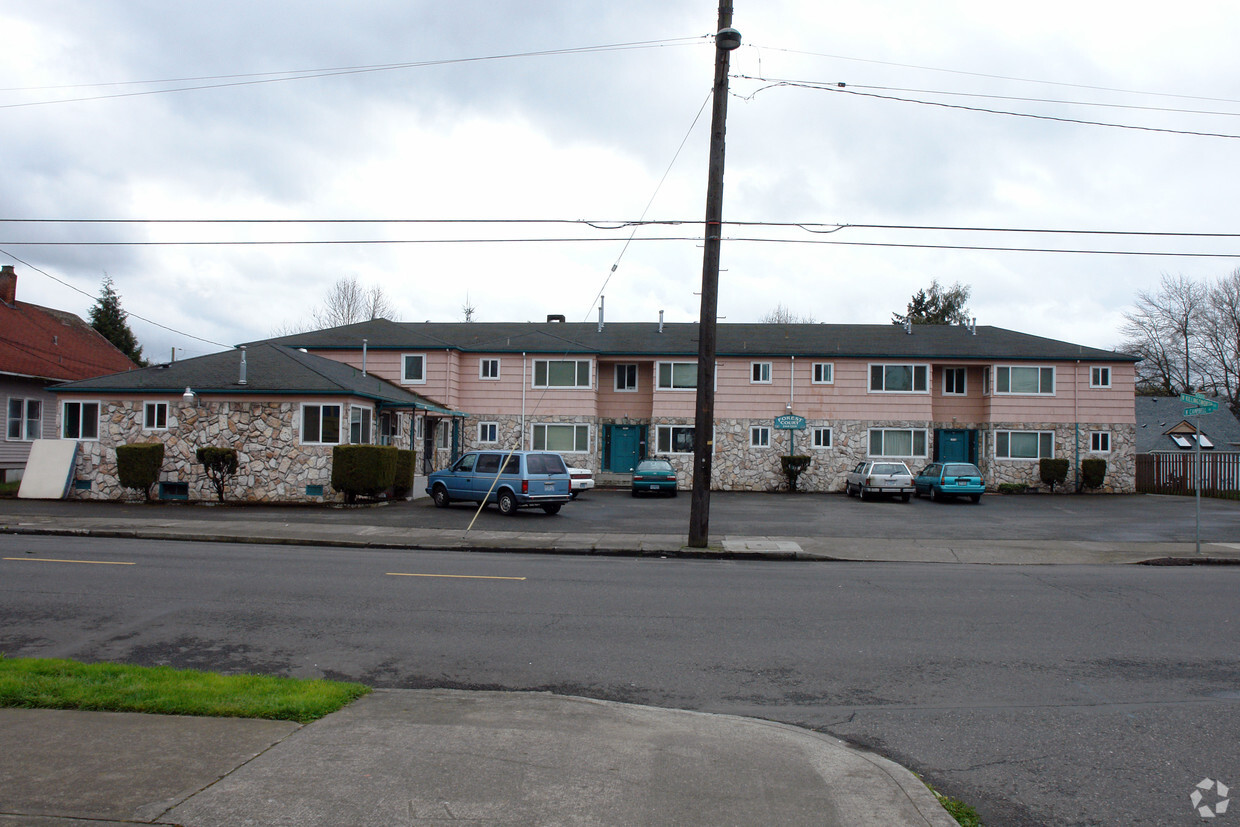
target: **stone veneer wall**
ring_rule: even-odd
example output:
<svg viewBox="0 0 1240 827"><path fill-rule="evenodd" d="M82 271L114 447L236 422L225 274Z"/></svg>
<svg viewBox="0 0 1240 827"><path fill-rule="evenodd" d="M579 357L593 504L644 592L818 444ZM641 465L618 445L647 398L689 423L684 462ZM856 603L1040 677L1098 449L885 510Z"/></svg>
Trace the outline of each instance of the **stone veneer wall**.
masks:
<svg viewBox="0 0 1240 827"><path fill-rule="evenodd" d="M1107 463L1106 477L1099 491L1109 493L1135 493L1136 459L1136 426L1095 423L1081 423L1078 430L1074 425L1062 425L1015 423L1001 423L993 426L994 430L1024 430L1055 431L1055 457L1068 459L1071 465L1065 485L1056 487L1056 492L1075 492L1075 469L1078 456L1076 441L1079 437L1079 461L1095 457L1105 459ZM993 490L1000 484L1009 483L1041 487L1039 462L1035 460L992 459L994 451L994 433L987 433L987 445L989 468L985 467L989 487ZM1110 433L1111 449L1109 453L1092 453L1088 451L1091 431L1106 431Z"/></svg>
<svg viewBox="0 0 1240 827"><path fill-rule="evenodd" d="M226 484L225 501L262 502L331 502L339 497L331 485L332 445L301 445L299 436L301 404L289 402L215 402L200 399L194 406L169 403L167 431L143 431L143 401L106 402L101 405L100 439L80 442L74 477L92 482L89 490L71 490L70 496L83 499L125 499L138 494L119 485L115 447L132 443L163 442L166 450L159 482L188 482L189 500L216 501L216 494L195 456L196 448L207 446L232 447L238 451L238 473ZM402 426L396 447L408 448L409 414L400 412ZM322 485L323 496L307 495L308 485Z"/></svg>

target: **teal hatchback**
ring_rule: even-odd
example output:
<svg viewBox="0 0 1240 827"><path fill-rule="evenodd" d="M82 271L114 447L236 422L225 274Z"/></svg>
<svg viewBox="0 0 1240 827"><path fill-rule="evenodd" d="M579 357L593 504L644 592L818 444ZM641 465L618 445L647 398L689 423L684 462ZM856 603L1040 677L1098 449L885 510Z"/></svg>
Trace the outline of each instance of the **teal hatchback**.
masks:
<svg viewBox="0 0 1240 827"><path fill-rule="evenodd" d="M914 479L915 496L919 497L928 493L932 501L963 496L968 496L973 503L979 503L985 488L984 480L981 471L972 463L932 463L924 468Z"/></svg>
<svg viewBox="0 0 1240 827"><path fill-rule="evenodd" d="M647 493L665 493L675 497L677 493L677 476L674 467L667 460L653 459L639 461L633 472L632 481L632 496Z"/></svg>

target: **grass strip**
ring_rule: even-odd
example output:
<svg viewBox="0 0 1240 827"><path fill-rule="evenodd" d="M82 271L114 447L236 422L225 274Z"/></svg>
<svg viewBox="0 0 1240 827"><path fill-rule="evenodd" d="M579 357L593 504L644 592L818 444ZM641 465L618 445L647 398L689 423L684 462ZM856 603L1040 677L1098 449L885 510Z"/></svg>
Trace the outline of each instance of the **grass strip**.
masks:
<svg viewBox="0 0 1240 827"><path fill-rule="evenodd" d="M217 717L259 718L309 723L335 711L372 690L361 684L255 675L228 675L167 667L144 667L107 663L87 664L69 660L10 658L0 655L0 707L115 711Z"/></svg>

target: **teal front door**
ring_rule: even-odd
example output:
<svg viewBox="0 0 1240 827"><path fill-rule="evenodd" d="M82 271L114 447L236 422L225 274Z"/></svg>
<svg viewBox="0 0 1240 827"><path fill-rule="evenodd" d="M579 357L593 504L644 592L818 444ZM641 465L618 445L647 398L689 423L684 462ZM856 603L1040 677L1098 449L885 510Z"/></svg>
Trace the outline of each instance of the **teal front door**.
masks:
<svg viewBox="0 0 1240 827"><path fill-rule="evenodd" d="M640 447L641 427L637 425L611 425L610 430L610 457L607 471L614 473L628 473L632 472L640 458Z"/></svg>
<svg viewBox="0 0 1240 827"><path fill-rule="evenodd" d="M934 460L940 462L974 462L977 455L973 446L976 432L969 430L954 430L938 430L936 434Z"/></svg>

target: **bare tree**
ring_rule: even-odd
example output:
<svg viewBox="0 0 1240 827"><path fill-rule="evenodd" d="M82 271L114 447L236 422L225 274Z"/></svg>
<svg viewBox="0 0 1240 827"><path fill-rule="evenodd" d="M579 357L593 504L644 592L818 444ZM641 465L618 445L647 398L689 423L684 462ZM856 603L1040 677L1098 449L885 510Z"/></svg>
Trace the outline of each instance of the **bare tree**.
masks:
<svg viewBox="0 0 1240 827"><path fill-rule="evenodd" d="M1199 339L1201 386L1225 398L1233 410L1240 410L1240 268L1222 277L1208 288L1204 309L1201 315L1201 327Z"/></svg>
<svg viewBox="0 0 1240 827"><path fill-rule="evenodd" d="M467 293L465 301L461 308L462 313L462 317L461 321L468 323L474 322L477 308L470 300L468 292Z"/></svg>
<svg viewBox="0 0 1240 827"><path fill-rule="evenodd" d="M758 320L761 324L812 324L818 322L812 314L798 315L789 308L780 303L776 307Z"/></svg>
<svg viewBox="0 0 1240 827"><path fill-rule="evenodd" d="M1205 286L1184 276L1163 275L1158 292L1139 291L1134 310L1123 313L1126 323L1120 328L1125 338L1123 349L1144 359L1138 365L1137 384L1140 391L1167 395L1190 391L1199 384L1200 372L1197 367L1197 348L1193 346L1196 338L1198 345L1208 292Z"/></svg>
<svg viewBox="0 0 1240 827"><path fill-rule="evenodd" d="M348 276L338 279L325 294L322 307L313 313L313 319L316 326L322 328L334 327L379 318L388 318L393 314L393 310L381 287L375 284L367 288L362 286L356 276Z"/></svg>

